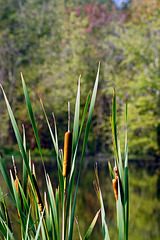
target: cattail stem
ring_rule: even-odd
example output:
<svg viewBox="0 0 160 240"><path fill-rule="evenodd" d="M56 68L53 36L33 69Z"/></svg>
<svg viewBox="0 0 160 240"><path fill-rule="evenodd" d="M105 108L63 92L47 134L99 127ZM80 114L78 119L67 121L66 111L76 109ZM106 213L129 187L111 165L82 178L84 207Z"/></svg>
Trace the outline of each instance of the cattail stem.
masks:
<svg viewBox="0 0 160 240"><path fill-rule="evenodd" d="M15 174L15 177L17 177L17 169L15 163L14 156L12 156L12 160Z"/></svg>
<svg viewBox="0 0 160 240"><path fill-rule="evenodd" d="M70 102L68 102L68 133L70 130Z"/></svg>
<svg viewBox="0 0 160 240"><path fill-rule="evenodd" d="M46 231L47 239L49 240L49 235L47 229L46 221L44 217L43 219L43 223Z"/></svg>
<svg viewBox="0 0 160 240"><path fill-rule="evenodd" d="M65 236L63 235L65 235L64 230L65 232L65 209L66 193L66 179L70 171L71 159L72 142L72 133L70 131L70 102L68 102L68 132L65 133L64 144L64 150L63 165L63 169L64 185L64 193L63 208L62 225L62 240L64 240Z"/></svg>
<svg viewBox="0 0 160 240"><path fill-rule="evenodd" d="M64 179L64 194L66 191L66 176Z"/></svg>
<svg viewBox="0 0 160 240"><path fill-rule="evenodd" d="M62 240L64 240L64 235L65 221L65 208L66 194L66 176L64 179L64 195L63 208L63 217L62 230Z"/></svg>

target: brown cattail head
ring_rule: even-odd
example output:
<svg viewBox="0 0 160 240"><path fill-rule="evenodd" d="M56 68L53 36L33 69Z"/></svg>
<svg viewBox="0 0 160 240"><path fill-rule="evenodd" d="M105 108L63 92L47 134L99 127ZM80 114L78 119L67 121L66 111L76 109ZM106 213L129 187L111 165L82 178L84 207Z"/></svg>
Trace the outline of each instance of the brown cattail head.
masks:
<svg viewBox="0 0 160 240"><path fill-rule="evenodd" d="M114 179L112 180L113 186L113 188L116 200L118 200L118 179Z"/></svg>
<svg viewBox="0 0 160 240"><path fill-rule="evenodd" d="M18 196L19 194L19 190L18 183L18 179L16 178L14 182L17 192ZM20 214L18 209L17 210L18 216L20 219Z"/></svg>
<svg viewBox="0 0 160 240"><path fill-rule="evenodd" d="M32 174L33 181L35 189L36 197L38 205L39 210L42 215L43 212L43 205L39 190L36 179L35 178L34 174Z"/></svg>
<svg viewBox="0 0 160 240"><path fill-rule="evenodd" d="M63 165L63 176L66 177L67 177L70 171L71 164L71 160L72 146L72 133L69 131L65 133L64 144L64 150Z"/></svg>
<svg viewBox="0 0 160 240"><path fill-rule="evenodd" d="M18 183L18 179L16 177L15 181L14 181L17 192L18 193L19 192Z"/></svg>
<svg viewBox="0 0 160 240"><path fill-rule="evenodd" d="M114 167L115 179L112 180L114 193L115 195L116 200L118 200L118 170L116 166Z"/></svg>
<svg viewBox="0 0 160 240"><path fill-rule="evenodd" d="M14 182L18 196L21 204L22 210L23 208L23 202L21 192L20 193L18 182L21 184L21 183L17 176L16 175L16 180L15 178ZM20 218L20 214L18 209L17 211L19 219Z"/></svg>

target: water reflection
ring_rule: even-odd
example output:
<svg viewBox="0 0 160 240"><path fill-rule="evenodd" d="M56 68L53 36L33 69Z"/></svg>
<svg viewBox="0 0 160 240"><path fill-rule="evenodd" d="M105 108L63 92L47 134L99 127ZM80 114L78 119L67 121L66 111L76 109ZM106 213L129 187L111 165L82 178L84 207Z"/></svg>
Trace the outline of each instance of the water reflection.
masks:
<svg viewBox="0 0 160 240"><path fill-rule="evenodd" d="M160 172L158 167L153 164L148 165L141 162L133 161L135 162L129 164L129 174L130 196L130 212L129 235L129 240L140 240L144 239L155 240L159 240L160 230L160 183ZM78 192L77 205L75 214L78 218L79 225L82 236L84 236L94 216L100 207L93 185L93 181L95 180L94 169L94 159L90 159L89 163L83 168ZM106 215L108 224L110 237L112 240L117 239L116 219L115 202L112 186L107 164L100 162L98 165L100 181L106 211ZM58 186L58 181L57 170L56 163L50 162L46 162L46 169L51 178L54 189ZM43 167L41 163L36 163L35 166L39 187L42 195L46 188L43 171ZM103 239L100 217L90 239ZM8 192L1 173L0 172L0 177L1 187L4 194ZM20 240L19 231L19 224L13 221L15 232L15 236ZM22 176L22 165L17 163L18 176ZM78 240L79 238L76 225L75 223L74 234L74 240ZM11 211L15 212L14 205L6 198ZM8 169L13 169L11 162L7 166Z"/></svg>

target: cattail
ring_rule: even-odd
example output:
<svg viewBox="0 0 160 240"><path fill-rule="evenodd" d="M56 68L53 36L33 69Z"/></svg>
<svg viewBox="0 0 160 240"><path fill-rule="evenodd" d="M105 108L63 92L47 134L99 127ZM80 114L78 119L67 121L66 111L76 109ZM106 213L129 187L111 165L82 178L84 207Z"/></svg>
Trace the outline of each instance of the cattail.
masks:
<svg viewBox="0 0 160 240"><path fill-rule="evenodd" d="M14 182L17 192L17 193L20 199L19 187L18 184L18 178L16 178ZM20 218L20 214L18 209L17 208L17 213L19 218Z"/></svg>
<svg viewBox="0 0 160 240"><path fill-rule="evenodd" d="M70 103L68 103L68 132L65 133L64 142L64 150L63 165L63 176L66 177L67 177L70 171L71 164L71 160L72 146L72 133L70 131Z"/></svg>
<svg viewBox="0 0 160 240"><path fill-rule="evenodd" d="M72 142L72 133L69 131L65 133L64 144L64 151L63 166L63 175L64 177L68 176L69 172L70 172L71 162L71 158Z"/></svg>
<svg viewBox="0 0 160 240"><path fill-rule="evenodd" d="M38 205L39 211L42 215L43 212L43 205L39 190L36 179L35 178L34 174L32 174L33 181L35 189L36 197Z"/></svg>
<svg viewBox="0 0 160 240"><path fill-rule="evenodd" d="M118 200L118 171L117 167L114 167L115 177L116 178L112 180L113 188L116 200Z"/></svg>

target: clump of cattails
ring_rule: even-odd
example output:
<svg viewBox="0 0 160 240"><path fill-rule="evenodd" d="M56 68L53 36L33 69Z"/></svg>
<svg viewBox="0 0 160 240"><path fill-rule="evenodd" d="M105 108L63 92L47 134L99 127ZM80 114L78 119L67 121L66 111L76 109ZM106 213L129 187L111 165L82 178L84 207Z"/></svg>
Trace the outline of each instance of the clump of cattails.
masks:
<svg viewBox="0 0 160 240"><path fill-rule="evenodd" d="M70 130L70 103L68 103L68 130L65 134L64 141L64 149L63 166L63 176L66 177L67 177L70 171L71 166L71 162L72 146L72 132Z"/></svg>
<svg viewBox="0 0 160 240"><path fill-rule="evenodd" d="M114 193L115 195L116 200L118 200L118 171L117 167L114 167L115 179L112 180Z"/></svg>

